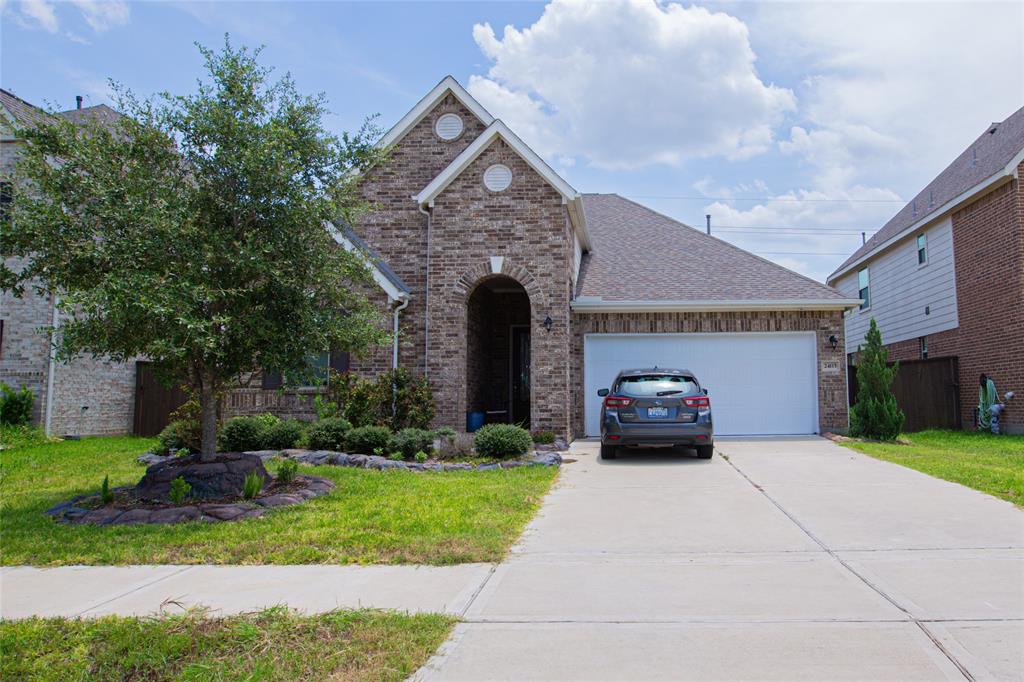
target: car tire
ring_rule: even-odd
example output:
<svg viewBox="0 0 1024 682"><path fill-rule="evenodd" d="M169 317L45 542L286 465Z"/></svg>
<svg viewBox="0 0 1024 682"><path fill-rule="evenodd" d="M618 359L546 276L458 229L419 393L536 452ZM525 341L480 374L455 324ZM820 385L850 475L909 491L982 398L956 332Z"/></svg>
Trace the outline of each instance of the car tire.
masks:
<svg viewBox="0 0 1024 682"><path fill-rule="evenodd" d="M602 442L600 449L601 458L607 460L616 459L617 455L617 446L613 445L603 444Z"/></svg>
<svg viewBox="0 0 1024 682"><path fill-rule="evenodd" d="M713 445L706 445L702 446L697 446L696 450L698 458L703 459L711 459L713 455Z"/></svg>

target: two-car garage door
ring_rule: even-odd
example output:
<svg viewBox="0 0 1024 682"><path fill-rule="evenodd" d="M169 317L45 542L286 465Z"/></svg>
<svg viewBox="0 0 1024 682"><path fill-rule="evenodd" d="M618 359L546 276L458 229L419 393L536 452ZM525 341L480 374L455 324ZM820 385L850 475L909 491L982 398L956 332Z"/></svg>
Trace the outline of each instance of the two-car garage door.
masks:
<svg viewBox="0 0 1024 682"><path fill-rule="evenodd" d="M588 436L599 436L600 399L596 391L609 386L620 370L655 366L691 370L710 394L716 435L808 434L818 432L817 368L816 341L814 332L778 333L646 334L587 334L584 340L585 429Z"/></svg>

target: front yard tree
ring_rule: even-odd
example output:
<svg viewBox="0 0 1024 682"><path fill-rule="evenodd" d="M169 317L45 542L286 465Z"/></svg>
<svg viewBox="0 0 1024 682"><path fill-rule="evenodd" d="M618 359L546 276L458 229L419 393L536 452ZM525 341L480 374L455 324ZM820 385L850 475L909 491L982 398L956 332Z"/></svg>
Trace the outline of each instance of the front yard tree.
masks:
<svg viewBox="0 0 1024 682"><path fill-rule="evenodd" d="M60 323L60 357L89 353L127 362L140 355L162 366L169 379L188 385L201 404L202 462L215 459L218 395L240 377L265 366L297 379L307 374L310 354L331 348L358 351L384 340L377 314L360 291L370 276L362 260L336 245L326 223L360 209L355 189L360 170L379 160L369 122L357 134L335 137L324 130L325 98L300 95L289 77L271 82L271 70L258 63L259 50L235 49L227 39L219 53L200 47L209 75L192 94L141 99L118 87L119 118L77 127L59 118L20 132L26 143L19 166L13 219L5 228L0 286L20 294L30 285L56 292L67 321Z"/></svg>
<svg viewBox="0 0 1024 682"><path fill-rule="evenodd" d="M898 371L898 363L888 367L888 353L882 342L881 334L874 318L870 319L870 327L865 337L865 344L861 351L857 372L858 392L850 416L851 434L856 437L878 440L895 440L899 434L905 419L904 413L900 410L891 389L891 385Z"/></svg>

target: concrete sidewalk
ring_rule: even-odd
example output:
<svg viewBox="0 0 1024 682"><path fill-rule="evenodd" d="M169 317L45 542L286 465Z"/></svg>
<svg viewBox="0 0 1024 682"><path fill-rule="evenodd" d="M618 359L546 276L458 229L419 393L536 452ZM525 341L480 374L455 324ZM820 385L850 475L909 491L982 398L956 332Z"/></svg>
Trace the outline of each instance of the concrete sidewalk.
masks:
<svg viewBox="0 0 1024 682"><path fill-rule="evenodd" d="M10 567L0 568L0 617L7 619L41 616L151 615L159 612L176 613L190 606L203 605L225 615L283 604L310 614L340 608L383 608L414 612L440 612L461 616L495 567L489 564L465 564L449 567L405 566L91 566L50 568Z"/></svg>
<svg viewBox="0 0 1024 682"><path fill-rule="evenodd" d="M599 459L596 443L575 443L561 480L507 562L499 566L470 606L451 638L415 678L422 680L806 679L811 680L1024 679L1024 513L995 498L854 452L819 438L723 440L713 460L698 460L686 453L626 454L611 462Z"/></svg>

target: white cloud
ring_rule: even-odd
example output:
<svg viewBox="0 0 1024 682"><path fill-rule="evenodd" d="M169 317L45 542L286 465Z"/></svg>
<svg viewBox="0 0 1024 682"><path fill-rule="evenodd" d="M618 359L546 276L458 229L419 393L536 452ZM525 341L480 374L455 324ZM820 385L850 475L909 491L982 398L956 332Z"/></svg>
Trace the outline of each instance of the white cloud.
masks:
<svg viewBox="0 0 1024 682"><path fill-rule="evenodd" d="M122 0L71 0L69 4L75 6L79 11L83 20L96 32L102 32L111 28L127 24L130 17L130 10L128 4ZM56 4L53 0L15 0L11 2L4 2L0 7L5 12L10 8L15 19L22 25L29 28L39 28L51 33L58 33L61 22L57 15ZM87 43L86 39L73 31L66 31L64 35L74 42Z"/></svg>
<svg viewBox="0 0 1024 682"><path fill-rule="evenodd" d="M508 25L499 39L489 24L476 25L472 33L481 50L493 63L486 76L475 76L468 83L471 93L545 155L583 156L595 165L607 168L634 168L654 164L678 165L689 159L719 156L741 160L767 151L772 143L772 128L796 105L792 91L762 82L754 66L755 58L745 24L732 16L695 7L630 0L593 3L582 0L553 0L534 24L521 30Z"/></svg>

